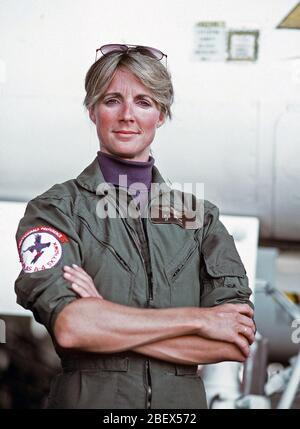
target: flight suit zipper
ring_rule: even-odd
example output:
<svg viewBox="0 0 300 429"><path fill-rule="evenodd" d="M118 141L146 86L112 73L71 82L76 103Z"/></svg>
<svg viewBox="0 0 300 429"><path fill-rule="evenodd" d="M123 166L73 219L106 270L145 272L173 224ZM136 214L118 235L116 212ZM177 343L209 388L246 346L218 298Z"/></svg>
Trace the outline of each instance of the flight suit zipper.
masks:
<svg viewBox="0 0 300 429"><path fill-rule="evenodd" d="M153 290L152 275L151 260L149 246L145 233L143 222L141 217L138 218L139 222L140 232L143 238L144 248L144 264L146 271L147 275L148 287L148 306L150 306L153 300ZM146 263L147 260L147 265Z"/></svg>
<svg viewBox="0 0 300 429"><path fill-rule="evenodd" d="M148 288L148 294L147 307L151 307L151 304L153 300L153 292L152 275L150 253L149 246L145 232L142 217L138 215L138 219L134 220L135 229L131 224L125 217L126 224L127 224L132 232L132 237L136 245L140 255L144 269L145 274ZM146 381L147 388L146 395L146 409L151 409L152 389L150 369L150 363L148 358L145 363ZM131 195L127 194L131 200L133 199ZM117 210L119 210L119 206L117 203Z"/></svg>
<svg viewBox="0 0 300 429"><path fill-rule="evenodd" d="M152 278L151 261L150 256L149 245L146 238L143 224L142 219L140 216L136 219L134 219L137 230L131 224L131 222L129 222L125 219L127 224L132 232L131 235L138 250L141 258L146 278L148 289L147 307L150 307L153 300L153 291Z"/></svg>
<svg viewBox="0 0 300 429"><path fill-rule="evenodd" d="M153 291L152 276L151 261L150 256L149 243L147 239L145 231L146 229L146 225L144 226L141 216L137 216L139 217L134 221L135 229L131 224L131 222L126 221L132 233L132 237L136 245L142 260L148 288L147 307L151 307L151 304L153 300ZM150 368L150 361L147 359L145 362L145 368L146 390L146 409L151 409L152 392L152 388Z"/></svg>
<svg viewBox="0 0 300 429"><path fill-rule="evenodd" d="M146 373L147 388L146 397L146 409L151 409L152 390L151 382L150 365L149 361L147 358L145 367Z"/></svg>
<svg viewBox="0 0 300 429"><path fill-rule="evenodd" d="M150 254L149 245L146 236L142 219L140 216L138 219L138 225L140 234L137 235L142 237L141 250L143 256L144 266L147 276L148 292L148 296L147 307L150 307L153 300L153 293L152 274ZM146 394L146 409L151 409L152 391L152 386L150 368L150 362L147 358L145 365L147 389ZM145 228L146 230L146 225Z"/></svg>
<svg viewBox="0 0 300 429"><path fill-rule="evenodd" d="M139 230L138 233L127 221L127 223L131 230L133 239L139 251L142 261L147 282L148 288L148 294L147 307L150 307L153 300L153 291L151 274L150 257L149 247L147 242L141 217L138 218L137 226ZM152 389L150 369L150 364L148 358L145 362L145 368L146 390L146 403L145 405L146 409L151 409ZM142 237L142 243L141 241L140 236ZM146 265L146 260L148 262Z"/></svg>

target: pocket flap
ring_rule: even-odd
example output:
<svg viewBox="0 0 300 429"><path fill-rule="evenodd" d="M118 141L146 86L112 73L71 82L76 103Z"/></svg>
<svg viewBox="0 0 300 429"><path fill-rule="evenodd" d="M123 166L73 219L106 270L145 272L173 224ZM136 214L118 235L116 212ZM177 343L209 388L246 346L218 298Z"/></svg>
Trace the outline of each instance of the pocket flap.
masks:
<svg viewBox="0 0 300 429"><path fill-rule="evenodd" d="M233 237L226 233L219 233L217 234L210 234L203 243L202 252L208 274L213 277L223 277L227 276L238 277L244 277L246 273L244 266L236 249Z"/></svg>

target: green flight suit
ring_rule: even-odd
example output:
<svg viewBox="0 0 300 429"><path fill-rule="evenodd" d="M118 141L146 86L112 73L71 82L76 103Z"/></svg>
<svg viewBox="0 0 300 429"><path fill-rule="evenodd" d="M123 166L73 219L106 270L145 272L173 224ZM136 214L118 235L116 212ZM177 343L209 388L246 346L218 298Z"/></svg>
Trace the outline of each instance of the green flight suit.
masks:
<svg viewBox="0 0 300 429"><path fill-rule="evenodd" d="M175 364L152 358L129 351L115 354L98 354L63 349L58 346L53 335L54 321L61 310L78 297L63 276L63 266L74 263L82 267L93 278L96 288L105 299L124 305L143 308L163 308L193 306L209 307L227 302L248 303L251 292L244 267L236 250L234 241L220 221L217 207L205 200L203 204L203 216L188 224L176 211L174 199L172 214L166 215L165 205L158 203L157 216L143 219L126 217L112 218L99 216L99 202L106 200L106 204L113 204L101 187L105 182L96 158L77 178L54 186L48 191L29 202L24 216L20 222L16 237L23 269L16 280L15 287L18 303L33 312L35 319L46 326L53 340L55 348L61 359L63 371L52 381L48 408L82 408L189 409L206 408L205 392L201 378L197 374L197 366ZM165 183L158 170L154 165L152 183ZM160 191L154 197L159 199L165 193Z"/></svg>

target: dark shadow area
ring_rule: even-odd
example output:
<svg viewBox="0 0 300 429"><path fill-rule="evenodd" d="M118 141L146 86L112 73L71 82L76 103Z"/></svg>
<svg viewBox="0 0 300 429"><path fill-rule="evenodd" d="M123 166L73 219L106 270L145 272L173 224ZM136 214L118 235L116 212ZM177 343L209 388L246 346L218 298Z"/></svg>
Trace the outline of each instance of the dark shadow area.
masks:
<svg viewBox="0 0 300 429"><path fill-rule="evenodd" d="M6 327L6 343L0 345L0 409L35 409L44 408L48 394L51 380L55 374L59 372L59 361L52 344L50 337L47 333L44 334L34 335L31 328L31 320L29 317L11 316L4 316L0 315L0 319L4 320Z"/></svg>

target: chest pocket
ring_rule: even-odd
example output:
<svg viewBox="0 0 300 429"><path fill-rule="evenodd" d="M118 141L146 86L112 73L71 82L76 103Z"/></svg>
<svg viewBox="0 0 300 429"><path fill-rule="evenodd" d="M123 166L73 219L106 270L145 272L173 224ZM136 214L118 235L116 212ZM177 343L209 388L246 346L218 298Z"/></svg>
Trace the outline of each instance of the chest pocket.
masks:
<svg viewBox="0 0 300 429"><path fill-rule="evenodd" d="M168 265L165 270L165 271L170 289L171 306L177 307L184 306L199 306L200 302L200 291L199 270L200 258L198 241L193 240L187 242L176 256Z"/></svg>
<svg viewBox="0 0 300 429"><path fill-rule="evenodd" d="M83 268L92 278L97 289L104 299L117 303L125 305L129 304L131 299L135 271L128 261L108 242L102 239L96 233L97 229L89 222L86 219L80 218L81 223L80 234L82 240L84 244L85 253L83 263Z"/></svg>

